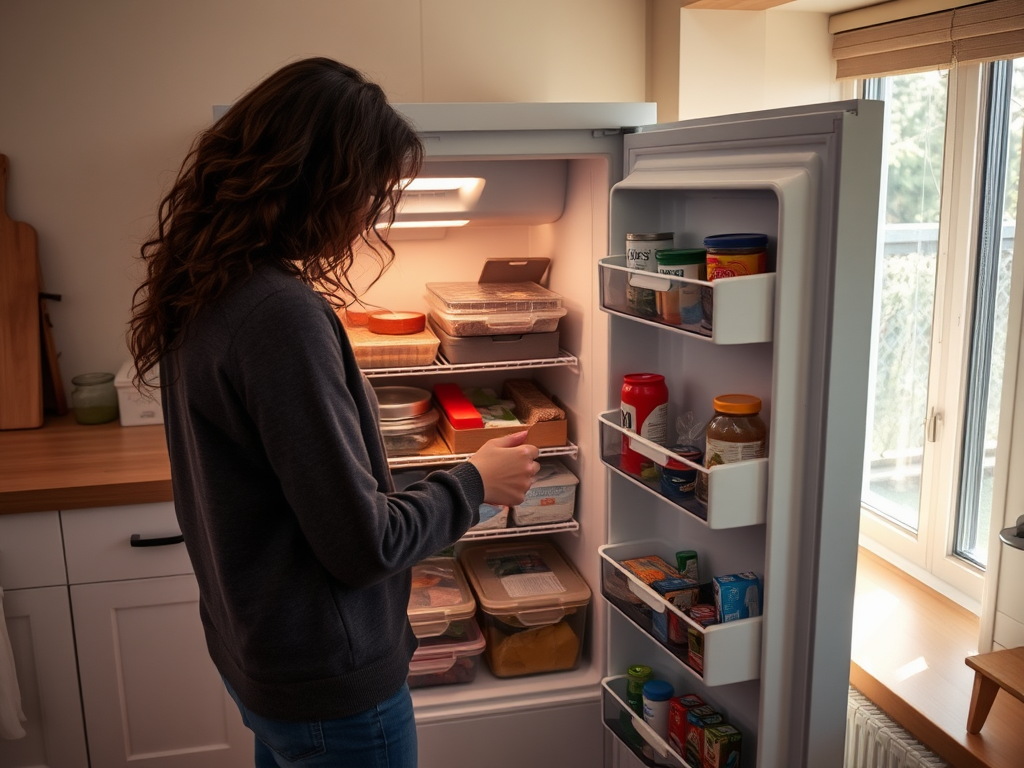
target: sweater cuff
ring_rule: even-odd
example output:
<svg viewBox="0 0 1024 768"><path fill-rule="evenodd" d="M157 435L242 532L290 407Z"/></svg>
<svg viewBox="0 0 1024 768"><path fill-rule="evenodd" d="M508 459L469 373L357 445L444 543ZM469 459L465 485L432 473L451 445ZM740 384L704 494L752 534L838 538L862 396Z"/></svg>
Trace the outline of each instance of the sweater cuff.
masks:
<svg viewBox="0 0 1024 768"><path fill-rule="evenodd" d="M484 488L483 481L476 467L471 462L465 462L449 470L449 474L456 478L473 512L474 520L478 520L479 506L484 503Z"/></svg>

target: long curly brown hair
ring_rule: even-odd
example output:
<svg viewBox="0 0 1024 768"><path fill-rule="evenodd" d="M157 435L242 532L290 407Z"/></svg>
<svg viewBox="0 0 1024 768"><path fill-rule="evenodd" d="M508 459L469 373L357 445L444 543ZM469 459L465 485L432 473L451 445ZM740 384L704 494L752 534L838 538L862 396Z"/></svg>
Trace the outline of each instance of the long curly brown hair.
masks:
<svg viewBox="0 0 1024 768"><path fill-rule="evenodd" d="M347 276L357 244L364 243L379 261L378 277L391 263L395 252L374 226L392 224L401 192L400 181L415 176L423 161L423 148L412 127L388 104L384 91L356 70L327 58L311 58L289 64L268 77L230 107L216 123L198 136L182 164L176 182L160 204L155 232L140 249L147 276L134 293L127 339L139 382L180 341L181 333L199 312L237 281L251 275L258 264L271 263L317 289L335 303L345 303L357 295Z"/></svg>

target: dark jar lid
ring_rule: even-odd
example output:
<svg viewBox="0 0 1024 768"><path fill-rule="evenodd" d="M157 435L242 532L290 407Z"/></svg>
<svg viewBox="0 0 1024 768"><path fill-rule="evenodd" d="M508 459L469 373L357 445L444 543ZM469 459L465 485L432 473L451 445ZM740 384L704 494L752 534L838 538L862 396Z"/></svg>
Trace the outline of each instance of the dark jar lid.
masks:
<svg viewBox="0 0 1024 768"><path fill-rule="evenodd" d="M705 237L703 241L705 248L728 249L765 248L768 242L768 235L759 233L732 233L728 234L718 234Z"/></svg>
<svg viewBox="0 0 1024 768"><path fill-rule="evenodd" d="M656 251L656 260L658 264L670 265L680 265L703 264L706 259L706 250L702 248L695 249L665 249Z"/></svg>

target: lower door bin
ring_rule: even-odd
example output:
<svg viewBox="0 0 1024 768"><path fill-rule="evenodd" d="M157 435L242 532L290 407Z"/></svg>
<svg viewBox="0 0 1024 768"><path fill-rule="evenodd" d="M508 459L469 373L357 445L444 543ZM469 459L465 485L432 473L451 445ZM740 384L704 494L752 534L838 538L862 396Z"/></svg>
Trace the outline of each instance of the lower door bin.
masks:
<svg viewBox="0 0 1024 768"><path fill-rule="evenodd" d="M471 618L460 623L465 631L462 637L454 637L449 634L421 639L419 646L411 659L408 683L410 689L440 685L471 683L475 680L479 658L485 647L485 641L476 622Z"/></svg>

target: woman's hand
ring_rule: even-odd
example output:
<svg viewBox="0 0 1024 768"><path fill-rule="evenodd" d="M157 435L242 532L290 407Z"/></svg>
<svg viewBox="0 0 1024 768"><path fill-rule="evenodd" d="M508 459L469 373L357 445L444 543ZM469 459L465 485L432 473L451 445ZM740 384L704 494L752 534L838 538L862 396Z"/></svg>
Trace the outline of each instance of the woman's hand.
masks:
<svg viewBox="0 0 1024 768"><path fill-rule="evenodd" d="M535 460L539 453L537 447L526 444L528 431L488 440L468 461L475 466L483 481L485 502L500 506L514 506L522 503L535 475L539 470L539 465Z"/></svg>

